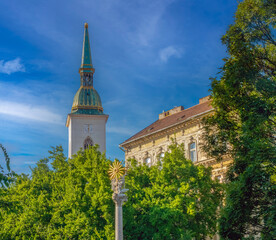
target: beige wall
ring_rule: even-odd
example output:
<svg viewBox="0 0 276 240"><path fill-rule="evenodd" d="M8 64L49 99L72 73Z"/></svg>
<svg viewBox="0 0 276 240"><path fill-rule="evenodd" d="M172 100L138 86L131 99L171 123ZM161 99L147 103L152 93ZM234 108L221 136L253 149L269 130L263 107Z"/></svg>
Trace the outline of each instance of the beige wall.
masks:
<svg viewBox="0 0 276 240"><path fill-rule="evenodd" d="M162 137L162 135L152 139L147 139L142 143L132 148L130 147L128 151L125 152L125 159L134 158L142 164L147 157L151 157L153 164L157 163L159 154L167 151L169 146L172 142L172 138L176 140L177 143L181 144L183 143L185 147L185 152L187 159L189 154L188 149L189 145L192 141L199 142L199 134L200 130L198 124L189 128L185 129L180 129L176 131L169 134L164 133ZM200 151L197 151L198 155L198 160L203 160L204 158ZM183 130L185 131L183 135Z"/></svg>
<svg viewBox="0 0 276 240"><path fill-rule="evenodd" d="M130 143L125 144L121 145L125 148L125 159L135 158L140 164L143 164L147 158L151 158L151 164L156 164L160 160L159 157L160 153L168 151L168 147L172 144L171 138L175 139L178 144L184 144L186 158L190 159L189 148L190 143L195 142L196 144L197 160L194 164L202 164L206 166L210 166L213 168L212 173L214 178L219 178L221 182L225 179L225 175L227 167L231 162L230 160L226 160L218 164L214 159L207 158L206 153L205 155L201 149L202 142L201 135L203 130L199 119L186 124L182 127L178 127L177 130L167 129L158 133L154 133L151 135L134 141Z"/></svg>

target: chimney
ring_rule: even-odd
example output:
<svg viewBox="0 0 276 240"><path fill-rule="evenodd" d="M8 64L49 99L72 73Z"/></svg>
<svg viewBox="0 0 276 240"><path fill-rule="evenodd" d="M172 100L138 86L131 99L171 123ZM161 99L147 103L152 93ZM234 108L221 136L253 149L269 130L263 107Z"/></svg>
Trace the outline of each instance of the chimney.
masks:
<svg viewBox="0 0 276 240"><path fill-rule="evenodd" d="M171 115L172 115L181 111L185 109L184 108L183 106L177 106L179 107L175 107L172 109L167 111L163 111L160 115L159 113L159 120Z"/></svg>
<svg viewBox="0 0 276 240"><path fill-rule="evenodd" d="M207 96L199 99L199 104L206 102L210 100L210 95Z"/></svg>

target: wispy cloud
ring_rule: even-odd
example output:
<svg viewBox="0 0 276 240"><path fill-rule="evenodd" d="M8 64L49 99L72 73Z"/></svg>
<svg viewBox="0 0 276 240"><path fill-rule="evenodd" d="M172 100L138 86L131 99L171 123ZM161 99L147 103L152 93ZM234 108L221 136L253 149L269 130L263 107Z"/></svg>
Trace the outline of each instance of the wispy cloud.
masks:
<svg viewBox="0 0 276 240"><path fill-rule="evenodd" d="M154 0L152 1L137 1L140 3L132 8L132 16L139 20L135 24L135 29L132 33L135 38L141 46L148 47L155 43L156 44L157 37L159 36L159 32L162 27L160 21L167 9L175 0Z"/></svg>
<svg viewBox="0 0 276 240"><path fill-rule="evenodd" d="M103 106L105 107L108 106L113 106L120 105L124 102L120 99L112 99L112 100L104 102Z"/></svg>
<svg viewBox="0 0 276 240"><path fill-rule="evenodd" d="M20 58L16 58L16 59L8 61L0 60L0 73L11 74L11 73L20 72L25 72L25 68L23 64L22 65L21 60Z"/></svg>
<svg viewBox="0 0 276 240"><path fill-rule="evenodd" d="M1 101L0 112L0 114L8 115L12 116L26 119L41 122L43 122L55 124L59 124L59 125L63 124L62 117L61 115L52 112L44 107L38 106L27 105L15 102L3 101Z"/></svg>
<svg viewBox="0 0 276 240"><path fill-rule="evenodd" d="M31 165L33 165L37 163L36 161L25 161L24 164Z"/></svg>
<svg viewBox="0 0 276 240"><path fill-rule="evenodd" d="M172 46L167 46L169 47L164 48L159 51L159 57L162 62L166 63L169 59L169 58L173 57L180 58L182 55L182 51L183 53L182 49L180 49L176 47Z"/></svg>
<svg viewBox="0 0 276 240"><path fill-rule="evenodd" d="M112 133L120 134L125 135L131 135L138 131L135 131L135 130L124 127L107 127L107 132Z"/></svg>

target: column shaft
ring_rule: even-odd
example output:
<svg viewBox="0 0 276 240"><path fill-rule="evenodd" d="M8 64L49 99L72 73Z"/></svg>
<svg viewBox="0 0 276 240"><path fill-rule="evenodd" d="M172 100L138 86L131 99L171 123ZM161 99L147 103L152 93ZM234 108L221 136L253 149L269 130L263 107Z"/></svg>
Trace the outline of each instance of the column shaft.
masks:
<svg viewBox="0 0 276 240"><path fill-rule="evenodd" d="M122 204L120 204L116 203L115 206L115 240L123 240L123 215Z"/></svg>

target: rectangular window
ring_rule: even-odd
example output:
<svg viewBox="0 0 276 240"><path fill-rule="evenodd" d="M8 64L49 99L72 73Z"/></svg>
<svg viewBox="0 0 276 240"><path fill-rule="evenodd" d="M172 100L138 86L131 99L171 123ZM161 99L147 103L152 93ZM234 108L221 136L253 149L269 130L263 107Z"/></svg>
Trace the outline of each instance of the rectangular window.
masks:
<svg viewBox="0 0 276 240"><path fill-rule="evenodd" d="M221 175L219 175L215 177L219 182L222 182L222 178Z"/></svg>
<svg viewBox="0 0 276 240"><path fill-rule="evenodd" d="M146 165L150 167L151 165L151 158L149 157L148 156L145 160Z"/></svg>
<svg viewBox="0 0 276 240"><path fill-rule="evenodd" d="M190 158L192 162L196 162L197 160L196 145L195 141L194 143L193 141L190 145L190 149L189 150L190 154Z"/></svg>

